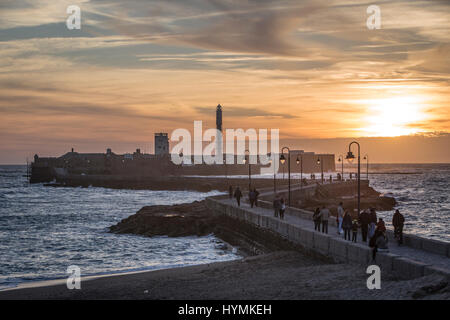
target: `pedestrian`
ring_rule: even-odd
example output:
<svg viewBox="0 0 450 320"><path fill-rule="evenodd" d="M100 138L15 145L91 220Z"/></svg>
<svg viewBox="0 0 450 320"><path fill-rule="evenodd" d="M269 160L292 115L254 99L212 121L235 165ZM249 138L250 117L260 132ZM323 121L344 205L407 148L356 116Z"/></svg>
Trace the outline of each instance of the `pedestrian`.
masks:
<svg viewBox="0 0 450 320"><path fill-rule="evenodd" d="M403 242L403 228L405 219L403 215L400 213L398 209L397 209L394 214L393 217L392 222L394 229L394 235L397 240L399 245L401 245Z"/></svg>
<svg viewBox="0 0 450 320"><path fill-rule="evenodd" d="M355 242L356 244L357 240L358 224L358 223L357 219L353 220L352 229L352 242Z"/></svg>
<svg viewBox="0 0 450 320"><path fill-rule="evenodd" d="M382 218L379 218L379 220L376 227L376 230L380 231L384 233L386 230L385 224Z"/></svg>
<svg viewBox="0 0 450 320"><path fill-rule="evenodd" d="M238 206L240 206L240 200L242 196L242 193L239 186L237 186L235 190L234 196L236 199Z"/></svg>
<svg viewBox="0 0 450 320"><path fill-rule="evenodd" d="M229 190L229 198L232 199L233 197L233 189L232 185L229 185L228 192Z"/></svg>
<svg viewBox="0 0 450 320"><path fill-rule="evenodd" d="M372 237L369 242L369 245L372 249L372 261L375 262L376 260L376 255L378 251L381 252L389 252L388 245L388 240L384 232L377 230Z"/></svg>
<svg viewBox="0 0 450 320"><path fill-rule="evenodd" d="M280 215L280 219L284 220L284 214L286 207L284 198L281 198L280 203L280 211L279 209Z"/></svg>
<svg viewBox="0 0 450 320"><path fill-rule="evenodd" d="M254 204L255 204L256 196L255 192L252 190L250 190L249 195L249 199L251 208L253 208Z"/></svg>
<svg viewBox="0 0 450 320"><path fill-rule="evenodd" d="M281 204L279 195L276 195L275 199L273 200L274 216L274 217L278 217L280 208L281 208Z"/></svg>
<svg viewBox="0 0 450 320"><path fill-rule="evenodd" d="M254 190L253 190L255 194L255 205L257 208L258 204L258 199L259 193L256 189L255 187Z"/></svg>
<svg viewBox="0 0 450 320"><path fill-rule="evenodd" d="M330 215L330 213L329 209L324 206L323 206L320 213L321 217L322 231L324 233L328 233L328 222Z"/></svg>
<svg viewBox="0 0 450 320"><path fill-rule="evenodd" d="M338 230L338 234L342 234L343 233L342 228L343 219L344 215L343 202L340 202L337 211L337 218Z"/></svg>
<svg viewBox="0 0 450 320"><path fill-rule="evenodd" d="M349 242L351 240L350 238L350 234L352 227L352 220L351 216L348 211L345 211L345 213L343 219L342 226L344 230L344 238L346 241L348 237Z"/></svg>
<svg viewBox="0 0 450 320"><path fill-rule="evenodd" d="M369 212L368 214L367 210L364 210L359 216L359 223L361 227L362 239L363 242L367 242L368 228L370 221Z"/></svg>
<svg viewBox="0 0 450 320"><path fill-rule="evenodd" d="M377 221L377 215L374 208L372 208L370 209L369 220L369 239L374 235L376 227Z"/></svg>
<svg viewBox="0 0 450 320"><path fill-rule="evenodd" d="M313 215L314 227L315 227L314 230L320 232L321 220L320 212L320 208L318 207L317 207Z"/></svg>

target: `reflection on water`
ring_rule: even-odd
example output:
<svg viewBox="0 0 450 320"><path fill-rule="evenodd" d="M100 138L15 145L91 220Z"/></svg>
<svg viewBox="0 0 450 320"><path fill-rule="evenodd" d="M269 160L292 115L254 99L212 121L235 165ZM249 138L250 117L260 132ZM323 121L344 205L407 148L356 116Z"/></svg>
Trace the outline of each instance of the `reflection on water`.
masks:
<svg viewBox="0 0 450 320"><path fill-rule="evenodd" d="M180 191L119 190L100 188L60 188L44 187L39 184L29 185L23 176L26 170L25 166L0 166L0 287L10 286L28 280L41 280L65 277L66 268L70 265L78 265L81 269L82 275L106 273L129 270L154 269L230 260L240 258L231 250L224 250L223 242L213 236L172 238L166 237L149 238L132 235L119 235L108 233L108 227L133 214L145 205L160 205L186 203L203 199L207 196L219 193L215 191L207 193Z"/></svg>

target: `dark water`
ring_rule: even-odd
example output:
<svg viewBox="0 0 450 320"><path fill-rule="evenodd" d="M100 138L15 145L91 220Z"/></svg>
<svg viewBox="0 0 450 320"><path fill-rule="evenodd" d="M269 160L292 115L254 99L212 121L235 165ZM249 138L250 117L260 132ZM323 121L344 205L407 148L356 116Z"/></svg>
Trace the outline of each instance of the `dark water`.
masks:
<svg viewBox="0 0 450 320"><path fill-rule="evenodd" d="M225 249L225 244L213 236L172 238L164 237L149 238L132 235L119 235L108 233L108 227L133 214L145 205L153 205L187 203L219 193L214 191L207 193L180 191L119 190L100 188L60 188L44 187L39 184L29 185L25 177L26 166L0 166L0 288L15 285L24 281L45 280L66 277L67 266L74 265L80 266L82 275L88 275L137 270L158 269L236 259L240 258L231 249Z"/></svg>

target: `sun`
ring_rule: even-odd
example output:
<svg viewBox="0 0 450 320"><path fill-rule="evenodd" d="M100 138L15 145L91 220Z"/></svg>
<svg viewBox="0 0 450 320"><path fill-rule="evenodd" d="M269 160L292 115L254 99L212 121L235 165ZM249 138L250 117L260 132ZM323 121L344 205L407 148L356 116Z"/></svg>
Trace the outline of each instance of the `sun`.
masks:
<svg viewBox="0 0 450 320"><path fill-rule="evenodd" d="M423 109L422 99L412 96L410 97L397 97L391 98L370 100L366 102L368 106L367 111L367 115L363 120L366 124L360 129L368 136L375 136L392 137L419 133L425 131L416 125L426 120L427 116Z"/></svg>

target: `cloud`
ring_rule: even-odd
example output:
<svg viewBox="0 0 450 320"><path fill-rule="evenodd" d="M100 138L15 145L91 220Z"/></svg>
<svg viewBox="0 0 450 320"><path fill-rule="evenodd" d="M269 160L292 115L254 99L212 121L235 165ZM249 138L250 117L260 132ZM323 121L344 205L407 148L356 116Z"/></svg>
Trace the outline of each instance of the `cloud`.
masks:
<svg viewBox="0 0 450 320"><path fill-rule="evenodd" d="M224 106L223 111L224 117L239 118L243 119L248 118L261 117L268 118L291 119L295 119L299 117L297 116L286 113L280 113L263 110L263 109L248 107ZM201 114L211 115L215 115L214 108L208 107L196 106L198 107L194 107L194 110Z"/></svg>

